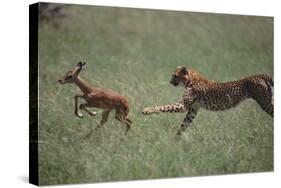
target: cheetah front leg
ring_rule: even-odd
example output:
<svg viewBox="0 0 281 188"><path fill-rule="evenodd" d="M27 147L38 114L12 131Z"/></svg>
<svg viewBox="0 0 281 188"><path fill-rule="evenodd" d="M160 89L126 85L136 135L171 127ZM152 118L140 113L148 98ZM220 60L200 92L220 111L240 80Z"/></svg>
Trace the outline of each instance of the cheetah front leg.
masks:
<svg viewBox="0 0 281 188"><path fill-rule="evenodd" d="M177 132L177 137L180 137L185 130L189 127L196 115L199 109L199 106L196 102L195 104L196 96L195 94L194 96L193 89L191 88L187 88L183 96L183 100L184 106L189 109L189 110L184 119L183 122Z"/></svg>
<svg viewBox="0 0 281 188"><path fill-rule="evenodd" d="M180 127L177 132L177 137L180 137L185 130L189 127L193 120L196 116L197 112L198 112L199 108L198 106L193 106L193 108L192 106L186 115Z"/></svg>
<svg viewBox="0 0 281 188"><path fill-rule="evenodd" d="M153 107L148 107L143 109L142 112L145 115L149 115L154 113L167 112L172 112L170 113L177 112L186 112L189 110L184 106L183 102L179 101L181 102L174 103L176 104L166 105L160 105L162 106L157 105Z"/></svg>

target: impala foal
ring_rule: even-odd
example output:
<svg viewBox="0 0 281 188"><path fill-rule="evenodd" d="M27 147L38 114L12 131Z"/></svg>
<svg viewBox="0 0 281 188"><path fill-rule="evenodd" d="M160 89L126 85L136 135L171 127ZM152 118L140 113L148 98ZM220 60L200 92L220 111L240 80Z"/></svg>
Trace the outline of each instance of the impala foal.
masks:
<svg viewBox="0 0 281 188"><path fill-rule="evenodd" d="M127 127L125 133L127 133L131 126L132 121L127 118L129 111L129 103L127 99L119 94L109 90L91 86L85 81L79 77L79 73L84 69L86 63L79 62L74 68L67 72L67 73L63 78L59 80L59 83L64 84L69 83L73 83L80 88L83 93L76 94L74 98L75 102L75 108L74 112L77 117L83 118L83 115L79 112L78 107L78 98L84 99L87 103L80 104L79 109L83 110L92 116L97 116L97 111L91 111L86 108L93 107L103 109L102 118L100 124L97 128L101 127L107 122L109 114L115 108L115 118L120 121L125 123Z"/></svg>

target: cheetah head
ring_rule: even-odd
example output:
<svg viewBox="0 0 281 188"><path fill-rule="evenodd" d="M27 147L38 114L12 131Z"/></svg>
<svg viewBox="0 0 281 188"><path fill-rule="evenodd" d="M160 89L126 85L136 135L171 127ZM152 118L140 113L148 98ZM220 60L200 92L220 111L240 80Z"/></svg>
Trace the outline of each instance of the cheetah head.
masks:
<svg viewBox="0 0 281 188"><path fill-rule="evenodd" d="M187 83L190 82L189 75L188 77L188 72L187 68L186 68L183 66L179 66L179 68L178 66L172 75L172 79L171 77L170 83L175 86L181 85L182 86L186 86Z"/></svg>

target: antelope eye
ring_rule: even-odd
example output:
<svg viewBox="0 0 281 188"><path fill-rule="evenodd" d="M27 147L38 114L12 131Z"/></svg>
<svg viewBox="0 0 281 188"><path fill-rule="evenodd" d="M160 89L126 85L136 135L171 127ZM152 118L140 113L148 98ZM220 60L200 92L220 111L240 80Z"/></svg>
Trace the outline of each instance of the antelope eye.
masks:
<svg viewBox="0 0 281 188"><path fill-rule="evenodd" d="M68 75L70 76L67 76L67 79L72 79L72 75Z"/></svg>

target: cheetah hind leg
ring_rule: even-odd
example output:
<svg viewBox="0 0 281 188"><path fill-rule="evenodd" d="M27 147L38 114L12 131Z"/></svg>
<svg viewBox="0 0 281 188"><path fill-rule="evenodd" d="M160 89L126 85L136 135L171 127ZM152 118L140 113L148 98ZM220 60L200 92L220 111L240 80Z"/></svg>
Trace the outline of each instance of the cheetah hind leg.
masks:
<svg viewBox="0 0 281 188"><path fill-rule="evenodd" d="M274 113L274 106L271 102L271 100L266 100L264 101L257 101L261 108L268 114L272 117L275 115L273 115Z"/></svg>
<svg viewBox="0 0 281 188"><path fill-rule="evenodd" d="M257 95L256 95L253 97L262 109L264 111L270 115L272 118L273 116L274 109L273 100L273 91L272 93L273 88L271 86L270 89L272 91L269 91L269 89L264 89L264 88L260 90L257 91Z"/></svg>

